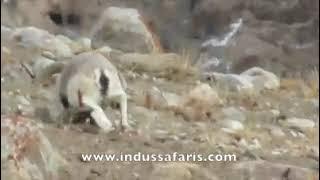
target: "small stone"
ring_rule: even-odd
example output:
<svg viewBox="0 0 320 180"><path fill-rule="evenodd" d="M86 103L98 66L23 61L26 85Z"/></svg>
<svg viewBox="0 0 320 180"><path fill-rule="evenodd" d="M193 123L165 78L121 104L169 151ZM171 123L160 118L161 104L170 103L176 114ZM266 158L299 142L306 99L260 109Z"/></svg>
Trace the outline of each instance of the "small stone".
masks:
<svg viewBox="0 0 320 180"><path fill-rule="evenodd" d="M225 119L232 119L237 120L242 122L246 120L246 116L245 115L241 110L234 107L227 107L229 108L225 108L221 111L224 113Z"/></svg>
<svg viewBox="0 0 320 180"><path fill-rule="evenodd" d="M270 153L273 155L279 155L283 154L279 151L275 150Z"/></svg>
<svg viewBox="0 0 320 180"><path fill-rule="evenodd" d="M176 94L167 92L163 92L162 94L165 99L167 103L168 107L175 107L179 105L180 101L180 96L179 96Z"/></svg>
<svg viewBox="0 0 320 180"><path fill-rule="evenodd" d="M287 122L288 126L301 129L310 128L314 128L315 126L315 122L311 120L307 119L297 118L293 117L295 118L291 118L287 119Z"/></svg>
<svg viewBox="0 0 320 180"><path fill-rule="evenodd" d="M19 102L20 103L23 105L28 106L30 105L30 102L26 99L27 98L21 95L20 95L16 97L18 98L17 99Z"/></svg>
<svg viewBox="0 0 320 180"><path fill-rule="evenodd" d="M149 76L147 74L143 73L141 77L143 80L148 80L149 78Z"/></svg>
<svg viewBox="0 0 320 180"><path fill-rule="evenodd" d="M243 124L240 122L236 120L223 120L222 122L222 126L225 128L227 128L237 131L239 130L243 130L244 128Z"/></svg>
<svg viewBox="0 0 320 180"><path fill-rule="evenodd" d="M278 117L280 115L280 111L276 109L272 109L271 111L270 109L270 113L274 116L272 117Z"/></svg>
<svg viewBox="0 0 320 180"><path fill-rule="evenodd" d="M271 103L269 102L265 102L265 104L267 107L271 107Z"/></svg>
<svg viewBox="0 0 320 180"><path fill-rule="evenodd" d="M84 49L88 50L91 49L91 39L87 38L82 38L77 41L82 45Z"/></svg>
<svg viewBox="0 0 320 180"><path fill-rule="evenodd" d="M112 50L113 49L108 46L104 46L98 49L96 49L97 52L102 54L103 55L107 57L110 57L110 54Z"/></svg>
<svg viewBox="0 0 320 180"><path fill-rule="evenodd" d="M32 70L37 79L40 80L47 78L49 77L45 77L46 72L44 70L48 67L54 63L56 62L51 59L41 56L38 57L36 57L33 61L34 63L32 67Z"/></svg>
<svg viewBox="0 0 320 180"><path fill-rule="evenodd" d="M14 94L14 92L13 91L9 91L8 94L9 96L13 96Z"/></svg>
<svg viewBox="0 0 320 180"><path fill-rule="evenodd" d="M274 126L270 128L270 134L276 137L284 137L285 135L285 134L282 130L282 129L276 126Z"/></svg>
<svg viewBox="0 0 320 180"><path fill-rule="evenodd" d="M10 55L11 55L11 50L8 48L4 46L3 45L1 49L2 51L2 52L7 54Z"/></svg>
<svg viewBox="0 0 320 180"><path fill-rule="evenodd" d="M299 135L297 133L292 130L290 130L290 134L294 137L297 137Z"/></svg>
<svg viewBox="0 0 320 180"><path fill-rule="evenodd" d="M278 77L273 73L265 70L259 67L253 67L244 72L240 74L240 76L245 77L247 77L249 81L253 84L254 88L254 89L259 91L263 89L278 89L280 86L280 81Z"/></svg>
<svg viewBox="0 0 320 180"><path fill-rule="evenodd" d="M233 74L225 74L215 72L207 76L210 78L210 77L212 78L216 81L213 81L219 86L228 90L234 91L237 92L251 92L253 89L253 84L245 78L239 75Z"/></svg>
<svg viewBox="0 0 320 180"><path fill-rule="evenodd" d="M241 138L240 142L239 140L239 145L243 147L248 147L248 145L247 141L243 138Z"/></svg>
<svg viewBox="0 0 320 180"><path fill-rule="evenodd" d="M261 145L259 140L256 138L254 138L252 142L253 143L249 145L249 149L261 149Z"/></svg>
<svg viewBox="0 0 320 180"><path fill-rule="evenodd" d="M54 54L52 52L48 51L43 51L41 55L46 58L51 59L55 59L56 58Z"/></svg>
<svg viewBox="0 0 320 180"><path fill-rule="evenodd" d="M84 52L91 50L91 39L85 38L81 38L75 41L70 44L69 45L72 50L74 54L76 54Z"/></svg>

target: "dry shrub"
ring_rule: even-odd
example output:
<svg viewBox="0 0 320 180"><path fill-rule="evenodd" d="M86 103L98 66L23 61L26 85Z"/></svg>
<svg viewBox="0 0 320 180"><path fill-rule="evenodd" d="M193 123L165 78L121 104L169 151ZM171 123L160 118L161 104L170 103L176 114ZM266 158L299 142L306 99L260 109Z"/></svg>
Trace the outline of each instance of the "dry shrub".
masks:
<svg viewBox="0 0 320 180"><path fill-rule="evenodd" d="M180 115L187 121L202 121L207 120L211 118L213 113L212 110L213 107L208 104L207 102L199 100L193 99L189 99L187 102L179 106L175 107L171 107L171 111L172 109L174 111L176 115Z"/></svg>
<svg viewBox="0 0 320 180"><path fill-rule="evenodd" d="M281 90L290 91L295 91L295 92L300 94L305 98L312 98L319 97L319 71L316 69L313 70L303 75L301 74L295 77L281 79L281 84L280 88Z"/></svg>
<svg viewBox="0 0 320 180"><path fill-rule="evenodd" d="M310 88L310 90L308 94L305 95L308 97L319 97L319 71L318 69L314 69L314 71L313 69L309 75L308 73L307 79L307 83Z"/></svg>
<svg viewBox="0 0 320 180"><path fill-rule="evenodd" d="M244 91L236 92L232 90L222 86L220 86L217 84L215 84L215 88L218 93L220 98L224 105L224 106L228 106L228 105L232 106L234 105L243 107L249 110L256 110L259 104L258 105L259 100L260 92L252 91Z"/></svg>
<svg viewBox="0 0 320 180"><path fill-rule="evenodd" d="M158 93L156 94L152 92L148 91L144 93L144 99L143 106L149 109L158 110L162 109L166 107L166 102L163 96L162 97L160 93Z"/></svg>
<svg viewBox="0 0 320 180"><path fill-rule="evenodd" d="M295 89L299 89L301 85L302 84L304 83L301 79L287 78L283 79L281 79L281 82L280 89L289 90Z"/></svg>
<svg viewBox="0 0 320 180"><path fill-rule="evenodd" d="M185 120L207 120L212 118L212 115L215 108L214 107L221 104L221 101L214 89L213 89L207 84L200 84L192 90L182 98L182 101L179 106L175 107L172 107L172 109L176 114L181 115L183 116Z"/></svg>
<svg viewBox="0 0 320 180"><path fill-rule="evenodd" d="M181 55L182 56L172 53L161 53L145 54L131 53L123 55L119 58L121 63L126 66L133 71L140 73L146 72L158 77L166 78L172 80L179 80L186 79L191 77L193 78L197 76L197 72L196 68L191 65L189 55L185 54Z"/></svg>

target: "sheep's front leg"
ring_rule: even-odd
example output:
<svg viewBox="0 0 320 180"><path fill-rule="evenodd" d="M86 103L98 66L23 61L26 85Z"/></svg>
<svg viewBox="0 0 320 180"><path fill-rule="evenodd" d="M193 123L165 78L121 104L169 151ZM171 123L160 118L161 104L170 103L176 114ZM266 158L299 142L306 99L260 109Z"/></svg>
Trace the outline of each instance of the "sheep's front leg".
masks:
<svg viewBox="0 0 320 180"><path fill-rule="evenodd" d="M128 122L127 111L127 95L124 93L120 95L121 116L121 124L123 128L127 129L131 129L131 128Z"/></svg>
<svg viewBox="0 0 320 180"><path fill-rule="evenodd" d="M127 97L126 93L122 92L118 92L111 95L110 94L108 99L118 103L120 104L121 120L121 125L122 129L125 129L130 130L131 128L131 127L128 122L127 111Z"/></svg>
<svg viewBox="0 0 320 180"><path fill-rule="evenodd" d="M92 108L92 112L90 114L91 116L95 121L100 128L105 132L109 132L113 130L115 130L114 129L111 122L106 116L102 108L96 103L89 98L85 97L83 97L82 101L85 106L88 106Z"/></svg>

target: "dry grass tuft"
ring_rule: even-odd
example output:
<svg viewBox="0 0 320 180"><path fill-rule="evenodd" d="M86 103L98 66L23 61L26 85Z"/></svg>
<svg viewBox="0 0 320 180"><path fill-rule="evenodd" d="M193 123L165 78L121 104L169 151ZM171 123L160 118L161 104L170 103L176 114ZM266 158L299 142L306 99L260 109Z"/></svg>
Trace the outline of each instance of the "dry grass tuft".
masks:
<svg viewBox="0 0 320 180"><path fill-rule="evenodd" d="M140 73L148 73L153 75L153 76L165 78L171 80L185 80L188 78L196 78L198 73L196 68L191 65L190 55L188 53L184 53L180 55L173 53L161 53L145 54L131 53L123 55L119 58L120 63L133 71Z"/></svg>
<svg viewBox="0 0 320 180"><path fill-rule="evenodd" d="M319 97L319 71L316 69L315 69L310 72L303 75L300 74L298 77L281 79L281 84L280 88L281 90L292 91L297 92L295 93L299 94L305 98L312 98Z"/></svg>
<svg viewBox="0 0 320 180"><path fill-rule="evenodd" d="M193 89L187 94L183 96L182 100L178 106L179 107L173 107L172 110L178 115L182 115L185 120L191 120L200 121L205 120L212 119L212 115L215 108L213 108L221 104L221 101L214 89L212 89L209 85L205 84L200 84Z"/></svg>

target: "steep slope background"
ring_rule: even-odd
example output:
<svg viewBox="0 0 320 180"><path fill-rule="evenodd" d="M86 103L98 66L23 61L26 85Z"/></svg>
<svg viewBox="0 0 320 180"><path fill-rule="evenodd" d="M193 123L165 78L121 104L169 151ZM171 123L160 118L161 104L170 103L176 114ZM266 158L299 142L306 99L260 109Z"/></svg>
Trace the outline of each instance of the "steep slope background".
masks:
<svg viewBox="0 0 320 180"><path fill-rule="evenodd" d="M22 180L47 179L128 179L191 180L282 179L312 180L319 178L319 0L126 0L1 0L1 127L1 178ZM56 91L59 72L72 56L89 51L101 53L114 64L127 82L128 104L128 117L134 131L124 132L119 130L106 134L100 133L99 128L79 117L79 121L72 124L61 124L60 117L62 110ZM138 152L162 154L166 153L235 154L238 160L234 162L123 162L94 161L87 162L80 158L83 153L101 153L113 154L124 153L133 154ZM108 117L117 125L121 118L117 104L103 105Z"/></svg>

